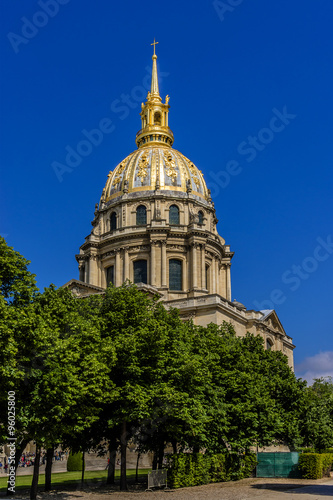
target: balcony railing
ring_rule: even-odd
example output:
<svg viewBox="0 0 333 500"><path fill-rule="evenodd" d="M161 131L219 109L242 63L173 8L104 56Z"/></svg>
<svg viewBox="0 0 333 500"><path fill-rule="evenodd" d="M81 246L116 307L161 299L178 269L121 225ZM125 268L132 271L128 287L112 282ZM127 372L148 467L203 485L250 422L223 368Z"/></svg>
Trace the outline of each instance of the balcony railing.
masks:
<svg viewBox="0 0 333 500"><path fill-rule="evenodd" d="M152 126L148 126L138 131L136 135L136 138L143 133L152 133L150 134L158 133L165 134L169 136L173 139L174 137L172 132L170 128L168 127L164 127L156 125Z"/></svg>

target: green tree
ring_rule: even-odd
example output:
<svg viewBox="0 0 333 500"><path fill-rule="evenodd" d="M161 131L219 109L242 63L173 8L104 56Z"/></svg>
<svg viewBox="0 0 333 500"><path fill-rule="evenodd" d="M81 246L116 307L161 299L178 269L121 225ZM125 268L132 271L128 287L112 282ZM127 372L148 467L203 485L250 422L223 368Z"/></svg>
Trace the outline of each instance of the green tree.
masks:
<svg viewBox="0 0 333 500"><path fill-rule="evenodd" d="M112 364L112 347L101 340L98 316L92 312L87 313L87 308L66 289L57 290L52 286L41 294L35 294L32 300L23 307L13 304L7 305L3 297L0 302L0 307L3 314L0 323L0 341L3 346L6 358L1 366L3 389L16 391L16 436L18 440L17 461L26 444L31 440L35 440L38 452L42 446L49 449L62 442L65 435L78 435L95 422L103 406L112 396L112 382L109 376L110 365ZM31 498L36 498L38 479L38 460L36 464L31 494ZM5 430L6 415L3 416L1 433L5 439L6 434ZM50 487L50 479L51 469L48 469L47 487Z"/></svg>
<svg viewBox="0 0 333 500"><path fill-rule="evenodd" d="M198 379L197 375L198 363L191 359L185 327L176 311L167 312L163 306L140 291L133 285L126 283L120 287L115 288L111 286L107 289L101 310L102 322L102 336L115 347L116 362L111 371L110 377L116 385L118 396L105 412L108 417L105 433L109 433L109 439L120 442L122 456L121 481L121 489L126 489L126 448L128 439L135 437L143 449L152 449L156 455L160 452L160 463L165 444L176 436L180 441L185 432L189 434L202 417L200 401L195 399L195 392L193 388Z"/></svg>
<svg viewBox="0 0 333 500"><path fill-rule="evenodd" d="M0 292L3 298L9 303L11 303L16 306L23 306L31 301L34 295L38 290L36 284L35 275L34 275L28 271L28 265L31 263L23 257L19 252L8 246L4 238L0 236Z"/></svg>
<svg viewBox="0 0 333 500"><path fill-rule="evenodd" d="M111 357L109 348L105 349L105 345L101 338L98 325L81 314L81 303L66 289L57 290L51 287L36 297L32 306L38 319L37 327L35 331L35 357L42 360L40 366L35 370L33 387L30 394L29 417L28 429L30 435L38 445L48 448L64 441L64 436L80 434L98 420L102 406L112 398L113 385L109 375Z"/></svg>
<svg viewBox="0 0 333 500"><path fill-rule="evenodd" d="M38 291L34 275L28 269L29 262L21 255L8 246L4 238L0 237L0 369L1 381L0 404L0 443L7 443L7 401L8 391L16 391L16 404L20 405L22 392L20 388L26 379L25 372L19 361L24 350L15 335L19 324L25 321L25 307L29 305ZM22 432L22 422L16 418L17 437L16 446L16 467L21 454L29 440L27 434Z"/></svg>
<svg viewBox="0 0 333 500"><path fill-rule="evenodd" d="M319 451L333 446L333 381L332 377L323 377L321 378L316 378L311 386L306 388L305 395L305 400L302 414L300 419L302 424L302 433L304 437L304 445L315 448Z"/></svg>
<svg viewBox="0 0 333 500"><path fill-rule="evenodd" d="M298 423L298 406L302 400L304 383L297 381L287 362L287 358L282 353L264 350L262 337L247 334L244 338L236 337L231 324L225 324L220 327L211 323L206 327L193 327L197 332L197 340L193 343L195 352L202 355L206 366L210 373L206 389L206 410L209 420L206 432L206 448L217 453L224 449L237 452L246 451L253 445L263 446L276 442L287 441L291 446L300 442Z"/></svg>

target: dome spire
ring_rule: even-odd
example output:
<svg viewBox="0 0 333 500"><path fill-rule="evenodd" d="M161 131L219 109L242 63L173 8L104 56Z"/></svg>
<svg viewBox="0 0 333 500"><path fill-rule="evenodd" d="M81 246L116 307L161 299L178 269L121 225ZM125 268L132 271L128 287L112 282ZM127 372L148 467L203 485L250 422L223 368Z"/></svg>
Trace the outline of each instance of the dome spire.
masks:
<svg viewBox="0 0 333 500"><path fill-rule="evenodd" d="M157 70L157 62L156 64L157 57L155 49L156 44L160 42L156 42L154 37L154 41L151 45L155 46L154 47L154 53L152 57L153 62L152 71L151 89L151 93L152 95L156 94L159 95L158 77Z"/></svg>
<svg viewBox="0 0 333 500"><path fill-rule="evenodd" d="M136 143L138 147L141 147L154 144L169 146L172 146L174 139L173 134L168 125L169 101L169 96L167 95L165 99L165 103L163 103L160 95L158 82L156 46L159 42L154 39L153 45L154 49L152 70L151 91L148 93L146 102L141 104L141 117L142 127L136 135Z"/></svg>

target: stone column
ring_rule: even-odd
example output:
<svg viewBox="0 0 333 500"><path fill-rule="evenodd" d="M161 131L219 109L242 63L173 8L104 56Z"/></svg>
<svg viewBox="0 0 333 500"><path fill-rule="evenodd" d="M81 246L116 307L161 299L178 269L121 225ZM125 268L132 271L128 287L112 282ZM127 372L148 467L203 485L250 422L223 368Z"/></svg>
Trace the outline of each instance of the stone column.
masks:
<svg viewBox="0 0 333 500"><path fill-rule="evenodd" d="M212 293L215 294L216 292L216 260L215 255L212 259L212 266L211 264L212 270L211 276L212 282Z"/></svg>
<svg viewBox="0 0 333 500"><path fill-rule="evenodd" d="M167 278L166 267L167 263L166 254L166 240L165 240L161 242L161 284L162 288L167 287Z"/></svg>
<svg viewBox="0 0 333 500"><path fill-rule="evenodd" d="M120 250L116 250L115 253L116 258L115 259L115 286L117 287L121 285L121 265L120 254Z"/></svg>
<svg viewBox="0 0 333 500"><path fill-rule="evenodd" d="M151 245L150 264L150 284L153 286L157 285L156 284L155 268L156 258L156 253L155 248L156 242L152 240Z"/></svg>
<svg viewBox="0 0 333 500"><path fill-rule="evenodd" d="M87 259L89 258L85 259L85 266L84 264L85 272L85 276L84 281L87 283L89 283L89 259Z"/></svg>
<svg viewBox="0 0 333 500"><path fill-rule="evenodd" d="M230 263L226 265L226 282L227 296L227 300L231 301L231 274L230 269L231 265Z"/></svg>
<svg viewBox="0 0 333 500"><path fill-rule="evenodd" d="M123 280L125 283L126 279L129 279L129 257L128 253L129 247L125 247L124 250L124 265Z"/></svg>
<svg viewBox="0 0 333 500"><path fill-rule="evenodd" d="M203 243L201 246L201 287L202 289L206 289L207 288L206 283L206 276L205 257L205 246Z"/></svg>
<svg viewBox="0 0 333 500"><path fill-rule="evenodd" d="M220 292L219 287L220 289L220 284L219 267L219 261L217 256L216 261L215 269L216 275L216 293L219 294Z"/></svg>
<svg viewBox="0 0 333 500"><path fill-rule="evenodd" d="M193 243L192 246L192 287L193 289L197 289L198 288L197 271L197 249L198 245L197 243Z"/></svg>
<svg viewBox="0 0 333 500"><path fill-rule="evenodd" d="M95 255L90 255L89 264L89 283L93 285L98 286L98 276L97 259L97 255L93 254Z"/></svg>

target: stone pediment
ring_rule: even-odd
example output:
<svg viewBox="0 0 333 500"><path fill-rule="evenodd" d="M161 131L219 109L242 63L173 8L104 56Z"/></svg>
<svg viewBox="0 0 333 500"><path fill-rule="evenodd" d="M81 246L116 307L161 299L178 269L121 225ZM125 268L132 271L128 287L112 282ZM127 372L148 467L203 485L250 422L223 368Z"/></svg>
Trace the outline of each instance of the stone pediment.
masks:
<svg viewBox="0 0 333 500"><path fill-rule="evenodd" d="M105 292L105 289L97 286L93 285L80 281L80 280L73 279L68 282L61 287L64 288L68 288L75 296L80 297L85 297L94 294L101 294Z"/></svg>
<svg viewBox="0 0 333 500"><path fill-rule="evenodd" d="M283 335L284 336L286 336L286 333L279 319L275 310L262 310L264 311L260 311L263 315L264 316L260 319L260 323L261 322L270 329Z"/></svg>

